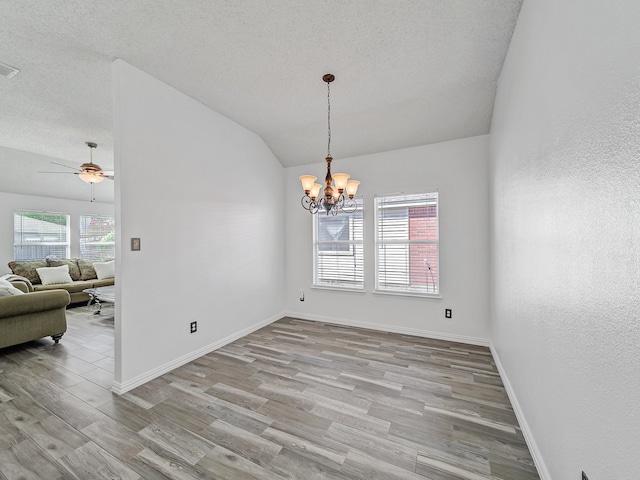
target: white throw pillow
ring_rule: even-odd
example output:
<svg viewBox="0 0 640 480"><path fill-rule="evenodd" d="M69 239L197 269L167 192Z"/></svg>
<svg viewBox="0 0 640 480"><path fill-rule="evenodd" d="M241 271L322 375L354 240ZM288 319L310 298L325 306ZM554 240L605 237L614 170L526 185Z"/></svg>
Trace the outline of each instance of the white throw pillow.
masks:
<svg viewBox="0 0 640 480"><path fill-rule="evenodd" d="M3 278L0 278L0 297L6 296L19 295L25 293L16 288L8 281Z"/></svg>
<svg viewBox="0 0 640 480"><path fill-rule="evenodd" d="M115 262L113 259L112 261L102 262L92 262L97 275L97 278L101 280L109 278L115 278Z"/></svg>
<svg viewBox="0 0 640 480"><path fill-rule="evenodd" d="M69 274L69 265L65 264L57 267L44 267L36 268L37 273L40 278L43 285L60 284L72 283L73 281Z"/></svg>

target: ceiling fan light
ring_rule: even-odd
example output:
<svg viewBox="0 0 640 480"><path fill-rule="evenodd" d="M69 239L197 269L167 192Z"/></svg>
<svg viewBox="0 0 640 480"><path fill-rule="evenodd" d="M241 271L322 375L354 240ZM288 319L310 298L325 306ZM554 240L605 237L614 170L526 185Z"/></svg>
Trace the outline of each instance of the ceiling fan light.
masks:
<svg viewBox="0 0 640 480"><path fill-rule="evenodd" d="M87 183L92 183L92 175L87 172L82 172L78 174L78 175L80 179Z"/></svg>
<svg viewBox="0 0 640 480"><path fill-rule="evenodd" d="M94 184L102 182L104 178L102 175L92 172L83 171L78 174L81 180L82 180L87 183L92 183Z"/></svg>

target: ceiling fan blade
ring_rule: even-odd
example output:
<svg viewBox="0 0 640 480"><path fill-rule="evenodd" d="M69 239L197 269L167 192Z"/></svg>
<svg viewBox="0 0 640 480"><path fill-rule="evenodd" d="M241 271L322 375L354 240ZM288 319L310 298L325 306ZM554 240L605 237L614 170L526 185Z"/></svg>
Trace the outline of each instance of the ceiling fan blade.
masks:
<svg viewBox="0 0 640 480"><path fill-rule="evenodd" d="M105 175L101 175L105 178L112 180L114 180L114 175L109 175L103 174Z"/></svg>
<svg viewBox="0 0 640 480"><path fill-rule="evenodd" d="M74 170L79 171L79 169L55 162L49 162L56 165L57 165Z"/></svg>

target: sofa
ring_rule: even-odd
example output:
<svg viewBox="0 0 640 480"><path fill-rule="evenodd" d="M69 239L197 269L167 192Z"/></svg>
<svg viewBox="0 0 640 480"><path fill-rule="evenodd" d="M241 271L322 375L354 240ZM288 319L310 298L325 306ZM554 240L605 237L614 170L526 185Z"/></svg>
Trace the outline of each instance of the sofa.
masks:
<svg viewBox="0 0 640 480"><path fill-rule="evenodd" d="M70 301L70 293L63 289L59 289L37 292L30 292L27 283L22 281L9 282L13 288L0 285L0 348L16 345L48 336L52 337L56 344L67 330L66 315L66 308Z"/></svg>
<svg viewBox="0 0 640 480"><path fill-rule="evenodd" d="M88 302L91 296L82 290L93 288L114 285L114 264L112 259L105 262L91 262L87 260L77 258L67 259L58 259L54 257L48 257L44 260L28 261L12 261L7 264L14 275L22 277L26 280L28 291L39 292L62 289L68 292L72 303ZM58 270L65 272L69 275L59 279L53 278L53 283L41 280L41 276L50 271L60 273Z"/></svg>

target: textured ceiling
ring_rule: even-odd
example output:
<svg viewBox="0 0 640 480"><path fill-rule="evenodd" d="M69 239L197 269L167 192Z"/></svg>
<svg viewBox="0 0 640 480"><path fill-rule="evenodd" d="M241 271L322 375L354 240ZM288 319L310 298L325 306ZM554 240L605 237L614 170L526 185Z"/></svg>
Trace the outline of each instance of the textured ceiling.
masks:
<svg viewBox="0 0 640 480"><path fill-rule="evenodd" d="M176 0L68 0L64 2L0 0L0 61L22 70L12 79L0 77L0 185L0 191L11 191L8 186L9 162L22 161L25 169L44 162L38 169L52 170L43 155L75 167L88 159L87 139L99 143L93 160L105 168L113 166L110 63L119 57L223 114L260 135L285 167L322 161L326 152L326 85L320 77L329 71L337 76L331 88L332 126L332 152L336 159L488 133L497 83L522 0ZM85 185L79 185L78 198L86 198ZM23 152L38 154L28 162Z"/></svg>

